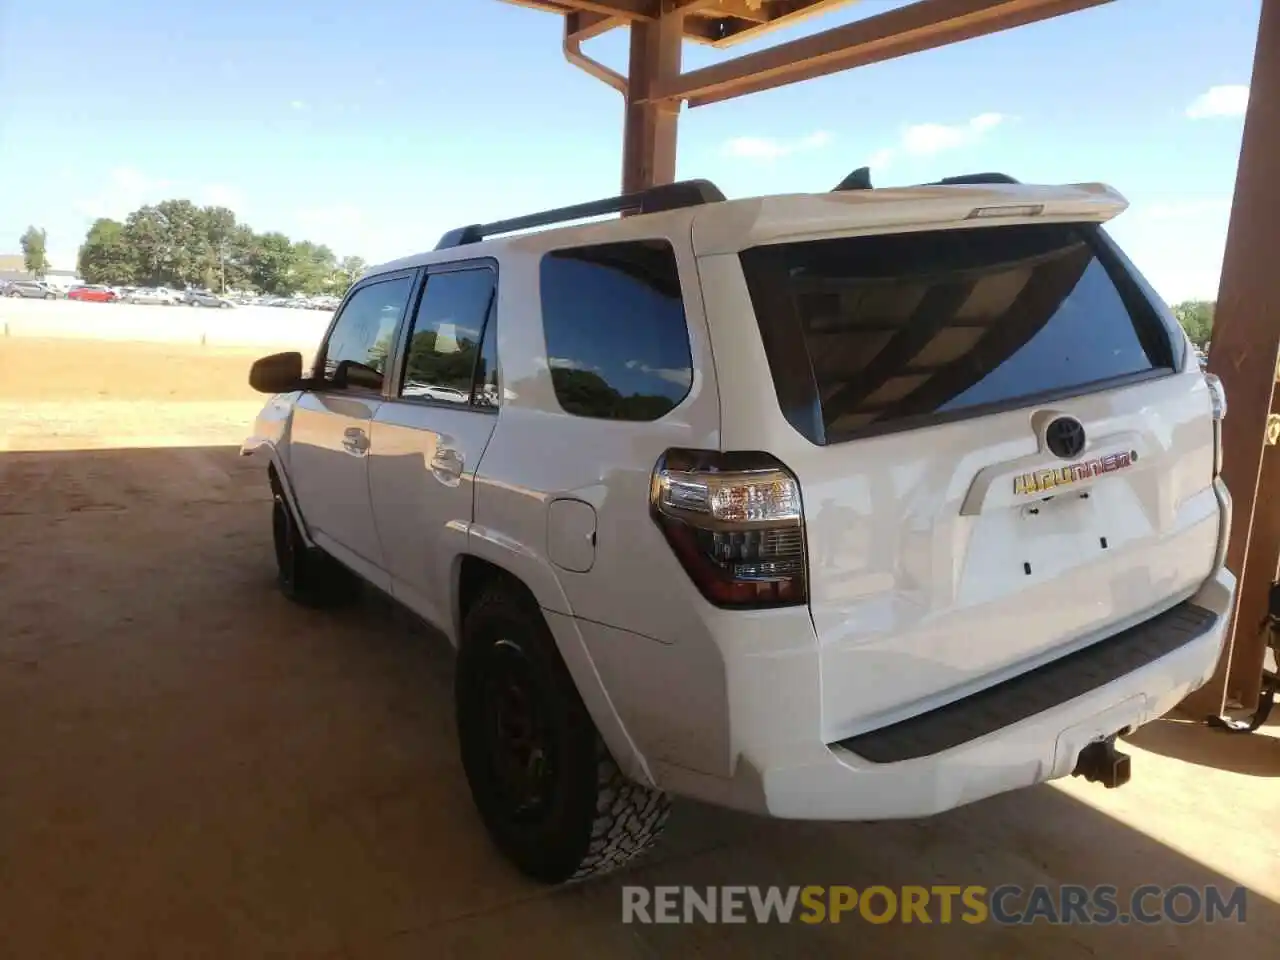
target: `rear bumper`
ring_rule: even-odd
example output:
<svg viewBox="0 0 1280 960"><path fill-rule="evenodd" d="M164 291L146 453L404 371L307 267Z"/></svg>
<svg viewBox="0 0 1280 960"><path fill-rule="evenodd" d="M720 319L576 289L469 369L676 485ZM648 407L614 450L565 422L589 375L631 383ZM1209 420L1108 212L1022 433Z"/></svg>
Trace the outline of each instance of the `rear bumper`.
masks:
<svg viewBox="0 0 1280 960"><path fill-rule="evenodd" d="M1067 775L1074 769L1079 752L1091 742L1134 729L1165 714L1212 676L1222 647L1234 599L1235 577L1221 567L1188 602L1205 614L1198 625L1182 624L1189 636L1138 667L1079 693L1046 709L1022 712L1021 718L973 736L938 750L939 740L910 743L912 738L863 736L838 744L776 744L764 751L741 756L730 789L713 800L776 817L800 819L861 820L927 816L980 799ZM882 759L880 763L854 752L859 740Z"/></svg>

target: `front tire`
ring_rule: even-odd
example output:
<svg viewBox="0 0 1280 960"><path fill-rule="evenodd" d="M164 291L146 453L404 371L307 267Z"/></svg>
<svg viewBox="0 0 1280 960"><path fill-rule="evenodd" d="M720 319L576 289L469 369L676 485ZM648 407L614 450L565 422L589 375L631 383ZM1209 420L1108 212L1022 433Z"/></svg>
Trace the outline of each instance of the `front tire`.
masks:
<svg viewBox="0 0 1280 960"><path fill-rule="evenodd" d="M320 550L308 546L303 539L294 513L284 496L278 481L272 476L273 502L272 522L273 542L277 565L277 582L282 593L293 602L310 607L331 607L352 601L359 595L360 584L356 576Z"/></svg>
<svg viewBox="0 0 1280 960"><path fill-rule="evenodd" d="M581 700L537 606L513 590L496 585L485 592L466 616L455 676L457 724L464 769L480 816L494 843L519 870L537 881L555 884L610 873L650 848L659 839L671 807L668 795L628 780L610 755Z"/></svg>

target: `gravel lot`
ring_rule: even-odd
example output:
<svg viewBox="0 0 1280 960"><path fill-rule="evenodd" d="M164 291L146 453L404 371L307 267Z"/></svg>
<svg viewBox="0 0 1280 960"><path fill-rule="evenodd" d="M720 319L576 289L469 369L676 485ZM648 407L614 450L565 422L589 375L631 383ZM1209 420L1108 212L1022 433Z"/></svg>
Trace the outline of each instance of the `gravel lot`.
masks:
<svg viewBox="0 0 1280 960"><path fill-rule="evenodd" d="M1134 781L1119 792L1071 782L984 802L929 821L841 825L768 822L681 804L661 854L626 876L571 890L547 892L515 876L490 848L471 809L452 737L451 657L445 644L376 597L338 615L303 611L274 591L265 476L235 451L259 405L243 379L255 351L9 337L0 345L0 693L0 958L430 957L705 958L894 957L1212 957L1273 955L1280 923L1280 745L1274 725L1266 736L1233 738L1165 720L1135 737ZM1253 891L1246 925L1140 927L874 926L856 919L827 926L622 926L622 882L649 884L887 884L982 883L1247 884Z"/></svg>

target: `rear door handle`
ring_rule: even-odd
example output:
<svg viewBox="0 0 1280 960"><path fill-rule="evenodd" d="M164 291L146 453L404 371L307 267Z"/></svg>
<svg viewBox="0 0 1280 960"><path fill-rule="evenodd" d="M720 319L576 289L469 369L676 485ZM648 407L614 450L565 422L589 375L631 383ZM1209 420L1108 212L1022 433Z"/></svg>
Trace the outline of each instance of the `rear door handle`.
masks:
<svg viewBox="0 0 1280 960"><path fill-rule="evenodd" d="M369 439L364 430L358 427L349 427L344 432L343 447L349 453L356 456L363 456L369 450Z"/></svg>

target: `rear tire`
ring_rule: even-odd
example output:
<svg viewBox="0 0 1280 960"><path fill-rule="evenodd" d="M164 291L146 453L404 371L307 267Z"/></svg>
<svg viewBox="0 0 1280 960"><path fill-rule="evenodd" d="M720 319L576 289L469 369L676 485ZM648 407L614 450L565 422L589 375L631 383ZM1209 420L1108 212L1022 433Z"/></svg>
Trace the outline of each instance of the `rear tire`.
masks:
<svg viewBox="0 0 1280 960"><path fill-rule="evenodd" d="M475 804L491 838L507 858L526 876L550 884L581 880L614 871L652 847L661 835L671 806L666 794L628 780L610 755L581 700L537 606L513 590L497 584L487 590L466 615L455 676L457 722L463 765Z"/></svg>
<svg viewBox="0 0 1280 960"><path fill-rule="evenodd" d="M44 295L44 300L52 300L56 299L56 294L49 293Z"/></svg>
<svg viewBox="0 0 1280 960"><path fill-rule="evenodd" d="M272 527L277 569L277 581L282 594L297 604L316 608L336 606L353 601L360 594L360 583L357 577L324 552L305 543L295 516L277 480L272 476L273 500Z"/></svg>

